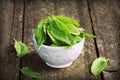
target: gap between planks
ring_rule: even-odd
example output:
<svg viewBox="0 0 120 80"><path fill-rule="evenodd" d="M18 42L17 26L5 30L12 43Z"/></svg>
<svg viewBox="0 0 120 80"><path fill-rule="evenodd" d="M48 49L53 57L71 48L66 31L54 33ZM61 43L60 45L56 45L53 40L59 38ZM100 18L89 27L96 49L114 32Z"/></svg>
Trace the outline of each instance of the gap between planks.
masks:
<svg viewBox="0 0 120 80"><path fill-rule="evenodd" d="M95 35L96 36L93 24L93 22L91 14L91 10L89 4L89 0L87 0L88 10L90 18L92 30L93 31L93 35ZM95 45L94 43L95 46L97 58L100 57L99 52L98 46L97 45L96 38L94 38L94 41ZM101 76L101 80L105 80L104 77L103 71L100 75Z"/></svg>

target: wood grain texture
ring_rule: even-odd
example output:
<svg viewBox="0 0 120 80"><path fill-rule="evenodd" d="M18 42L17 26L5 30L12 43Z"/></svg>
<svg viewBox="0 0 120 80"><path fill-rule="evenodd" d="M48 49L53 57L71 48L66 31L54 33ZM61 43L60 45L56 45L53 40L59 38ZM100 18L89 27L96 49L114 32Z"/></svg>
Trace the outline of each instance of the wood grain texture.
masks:
<svg viewBox="0 0 120 80"><path fill-rule="evenodd" d="M91 15L92 17L93 25L95 33L97 37L96 39L96 43L98 48L98 52L100 56L104 56L109 59L108 65L104 73L105 80L118 80L120 77L120 53L119 55L120 49L120 3L119 5L120 1L118 0L90 0L89 2Z"/></svg>
<svg viewBox="0 0 120 80"><path fill-rule="evenodd" d="M42 79L40 80L119 80L120 76L120 53L119 55L120 49L120 1L118 0L0 0L0 80L36 80L27 77L21 74L19 70L20 67L27 66L31 68L31 69L40 73L42 77ZM98 37L95 39L90 39L86 38L84 49L78 59L74 61L72 65L70 67L62 69L56 69L48 67L42 60L35 51L34 49L32 40L33 32L38 22L43 19L51 15L62 15L74 18L75 19L79 22L80 22L81 27L85 29L87 33L95 34ZM90 66L94 59L99 56L104 56L109 59L108 65L106 69L103 72L103 76L99 75L100 76L93 76L90 71ZM29 49L29 54L22 58L22 59L17 57L13 45L13 39L24 42L28 45Z"/></svg>
<svg viewBox="0 0 120 80"><path fill-rule="evenodd" d="M82 53L76 61L74 62L70 68L66 69L66 72L63 74L61 74L62 78L61 76L61 80L70 80L68 79L75 80L85 80L89 79L94 80L99 80L100 78L100 76L94 77L96 76L93 76L90 72L90 67L92 62L96 57L96 53L94 44L94 40L92 39L86 39L85 45L84 49ZM87 32L92 34L92 30L90 18L88 10L87 1L83 0L79 1L80 0L70 0L72 1L67 0L61 1L62 0L57 0L56 3L56 11L54 12L58 12L55 14L59 15L63 15L74 18L79 22L80 22L81 26L80 27L84 28L86 31ZM67 77L64 75L68 75Z"/></svg>
<svg viewBox="0 0 120 80"><path fill-rule="evenodd" d="M8 0L1 0L0 3L0 10L1 8L0 15L0 80L18 80L19 78L19 69L18 71L19 67L20 59L16 57L16 53L13 47L13 39L22 40L22 13L23 15L22 10L22 0L18 2L18 1Z"/></svg>
<svg viewBox="0 0 120 80"><path fill-rule="evenodd" d="M58 15L63 15L68 16L74 18L80 22L82 27L86 29L86 32L91 33L92 33L91 23L90 20L87 3L85 0L80 1L78 0L70 0L72 1L66 0L55 0L57 1L49 0L38 0L34 1L26 0L25 5L25 9L24 32L24 41L29 47L29 51L30 49L29 55L25 56L22 60L22 66L28 66L35 71L40 72L41 76L42 76L42 80L84 80L86 79L97 80L101 79L100 76L94 77L90 72L90 66L92 62L96 57L96 53L94 44L94 40L92 39L86 39L86 42L84 50L81 55L70 67L63 69L54 69L47 66L40 58L33 49L33 45L32 38L33 34L32 30L36 27L37 22L46 17L53 14ZM21 80L34 80L26 77L26 76L22 75L21 78ZM33 5L34 4L36 5Z"/></svg>
<svg viewBox="0 0 120 80"><path fill-rule="evenodd" d="M49 79L50 75L53 75L48 73L50 72L48 71L51 71L51 69L45 65L45 64L37 54L34 50L32 39L33 35L33 31L35 28L38 22L43 19L53 14L54 14L54 1L50 0L26 0L25 3L25 11L24 26L24 42L28 45L29 49L29 54L22 59L22 64L20 65L24 66L28 66L35 71L40 72L43 79L46 78L46 80L50 80ZM31 79L23 75L21 76L21 80L33 80L35 79ZM52 79L50 78L52 80L54 80L55 77L52 77Z"/></svg>

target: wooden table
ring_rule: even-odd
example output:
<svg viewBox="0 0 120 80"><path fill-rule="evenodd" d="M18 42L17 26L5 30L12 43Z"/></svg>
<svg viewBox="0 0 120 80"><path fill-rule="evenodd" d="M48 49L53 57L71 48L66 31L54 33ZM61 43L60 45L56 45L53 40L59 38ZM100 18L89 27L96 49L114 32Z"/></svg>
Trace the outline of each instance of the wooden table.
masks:
<svg viewBox="0 0 120 80"><path fill-rule="evenodd" d="M41 80L120 80L120 0L24 0L0 0L0 80L34 80L36 79L31 79L25 76L20 73L19 68L24 66L28 66L35 71L39 72L41 74L42 78ZM36 26L36 25L40 20L49 16L51 15L63 15L68 16L74 18L78 21L80 22L82 28L83 27L86 31L87 32L96 35L97 39L90 39L86 38L84 49L82 53L79 57L70 67L63 69L54 69L47 66L46 65L36 53L34 50L33 45L32 39L33 31ZM104 56L109 59L108 65L106 69L98 76L93 76L90 71L90 67L93 60L100 56ZM29 54L24 57L20 58L16 57L16 53L13 46L13 39L16 39L25 43L29 46Z"/></svg>

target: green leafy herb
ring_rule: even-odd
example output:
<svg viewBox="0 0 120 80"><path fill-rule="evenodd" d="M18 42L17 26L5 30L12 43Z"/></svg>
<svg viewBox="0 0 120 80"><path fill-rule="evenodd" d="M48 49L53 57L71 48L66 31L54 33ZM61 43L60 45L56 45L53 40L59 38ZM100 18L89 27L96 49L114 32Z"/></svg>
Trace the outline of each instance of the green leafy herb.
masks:
<svg viewBox="0 0 120 80"><path fill-rule="evenodd" d="M96 37L92 35L84 32L85 31L80 29L77 27L81 25L75 20L71 18L63 16L51 16L47 18L46 18L40 22L39 22L35 31L35 38L38 45L43 45L41 44L49 45L53 44L57 46L68 47L70 47L75 44L81 41L85 37L91 38L95 38ZM50 39L50 42L47 40Z"/></svg>
<svg viewBox="0 0 120 80"><path fill-rule="evenodd" d="M47 33L52 41L53 41L53 42L52 46L53 44L56 45L60 46L62 43L62 42L54 38L49 31L48 29L47 32Z"/></svg>
<svg viewBox="0 0 120 80"><path fill-rule="evenodd" d="M44 43L46 38L46 34L45 36L46 32L45 34L46 30L45 27L42 27L46 25L42 24L45 22L41 21L43 22L39 23L35 31L35 38L38 45L40 45Z"/></svg>
<svg viewBox="0 0 120 80"><path fill-rule="evenodd" d="M40 79L41 78L40 73L36 72L32 70L28 67L21 67L23 68L19 70L23 73L22 74L26 75L26 76L31 78Z"/></svg>
<svg viewBox="0 0 120 80"><path fill-rule="evenodd" d="M14 40L14 47L17 53L18 58L19 57L22 57L27 54L28 50L28 48L24 43L20 42L19 42L16 40Z"/></svg>
<svg viewBox="0 0 120 80"><path fill-rule="evenodd" d="M96 36L89 34L83 31L81 32L80 30L80 36L83 37L94 38L96 38Z"/></svg>
<svg viewBox="0 0 120 80"><path fill-rule="evenodd" d="M75 20L71 18L63 16L53 16L55 17L65 24L74 24L76 26L80 26L80 24Z"/></svg>
<svg viewBox="0 0 120 80"><path fill-rule="evenodd" d="M73 45L77 43L78 42L82 41L84 39L79 36L71 36L71 42L72 40L71 44Z"/></svg>
<svg viewBox="0 0 120 80"><path fill-rule="evenodd" d="M104 70L107 65L107 61L109 60L104 57L100 57L96 59L95 59L93 63L92 62L91 71L93 75L98 75Z"/></svg>
<svg viewBox="0 0 120 80"><path fill-rule="evenodd" d="M75 35L79 35L80 33L77 27L76 27L72 24L67 24L68 28L69 29L71 34Z"/></svg>
<svg viewBox="0 0 120 80"><path fill-rule="evenodd" d="M65 24L53 16L51 17L52 23L51 21L52 26L57 26L58 28L59 29L69 34L70 34L70 31L66 24Z"/></svg>
<svg viewBox="0 0 120 80"><path fill-rule="evenodd" d="M69 35L64 31L59 28L59 24L57 24L53 23L55 24L50 25L48 29L50 33L54 38L63 42L67 44L70 44Z"/></svg>

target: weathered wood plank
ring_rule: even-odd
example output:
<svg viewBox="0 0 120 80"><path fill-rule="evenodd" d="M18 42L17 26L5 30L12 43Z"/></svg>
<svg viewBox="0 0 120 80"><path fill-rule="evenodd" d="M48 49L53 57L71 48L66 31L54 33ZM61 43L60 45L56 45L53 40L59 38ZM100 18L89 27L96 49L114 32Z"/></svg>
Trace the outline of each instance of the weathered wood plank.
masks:
<svg viewBox="0 0 120 80"><path fill-rule="evenodd" d="M28 1L26 0L25 8L25 12L24 37L24 42L29 46L30 54L23 58L22 61L22 66L28 66L34 70L40 72L43 80L66 80L68 79L73 80L90 79L99 80L101 76L95 77L90 73L90 66L93 60L96 58L96 54L95 50L94 41L91 39L85 39L87 40L85 46L84 52L82 54L70 67L63 69L54 69L47 66L45 64L39 57L39 56L33 53L37 53L33 50L32 36L33 34L32 29L36 27L37 22L47 16L54 14L64 15L75 18L76 19L81 22L81 25L85 28L87 32L92 33L91 23L90 20L88 10L87 2L83 0L82 1L74 0L68 1L70 0L59 0L55 1L57 3L54 3L54 1L47 0ZM22 75L21 78L21 80L33 80Z"/></svg>
<svg viewBox="0 0 120 80"><path fill-rule="evenodd" d="M99 77L94 77L96 76L91 75L90 71L90 67L92 62L96 57L96 53L94 44L94 40L90 39L86 39L84 50L77 60L73 63L73 65L69 68L71 71L70 73L68 69L68 72L67 69L65 74L69 76L66 76L69 78L67 79L76 80L87 80L89 79L94 80L98 80L100 79L100 75ZM92 30L90 18L88 10L87 1L85 0L80 0L82 1L77 0L73 1L75 0L68 1L70 0L60 1L58 0L57 5L57 9L56 9L58 14L60 14L72 17L79 21L81 25L81 27L83 27L86 31L87 32L92 34ZM62 75L64 80L67 80L63 77L65 77L64 74Z"/></svg>
<svg viewBox="0 0 120 80"><path fill-rule="evenodd" d="M6 70L7 62L8 64L8 59L7 59L9 55L7 50L8 49L9 49L10 44L9 46L10 35L9 37L11 28L13 17L13 5L12 0L11 1L7 1L3 0L1 1L0 2L0 10L1 8L0 15L0 64L1 62L0 67L0 79L2 80L7 79L7 76L9 73L9 70L11 72L8 67ZM8 76L8 77L12 77L10 76ZM7 53L8 55L6 55Z"/></svg>
<svg viewBox="0 0 120 80"><path fill-rule="evenodd" d="M13 47L13 39L22 40L22 17L23 5L21 4L22 2L22 0L18 2L19 1L9 0L1 0L0 3L0 10L1 8L0 15L0 38L1 36L0 41L0 80L18 80L19 78L19 69L18 71L19 67L20 59L16 57L16 55L15 51Z"/></svg>
<svg viewBox="0 0 120 80"><path fill-rule="evenodd" d="M118 0L90 0L89 2L91 15L92 17L93 25L95 32L96 36L97 36L96 40L99 54L100 56L104 56L109 59L108 67L106 69L104 73L103 71L105 80L116 80L120 79L120 53L119 55L120 49L120 1Z"/></svg>
<svg viewBox="0 0 120 80"><path fill-rule="evenodd" d="M36 71L41 73L42 78L45 80L49 80L50 77L50 80L52 80L57 79L51 76L54 75L50 73L53 73L50 71L52 71L49 67L48 68L45 64L41 59L36 53L34 50L32 39L33 35L33 28L34 30L38 22L44 18L49 16L50 15L54 14L54 1L50 0L26 0L25 3L25 17L24 24L25 22L24 27L24 41L29 47L29 54L25 57L23 57L22 62L21 66L22 65L23 66L28 66L32 69ZM21 80L33 80L23 75L21 76Z"/></svg>
<svg viewBox="0 0 120 80"><path fill-rule="evenodd" d="M96 57L96 53L94 44L94 40L92 39L86 39L84 50L77 60L76 60L70 68L66 69L66 70L63 75L62 73L59 77L62 80L70 79L71 80L85 80L89 79L94 80L99 80L100 78L100 76L96 77L91 74L90 71L90 67L92 62ZM82 28L83 27L86 31L87 32L92 34L92 30L91 23L88 10L87 1L85 0L66 0L60 1L62 0L57 0L56 5L56 14L59 15L64 15L75 18L76 20L80 22Z"/></svg>

